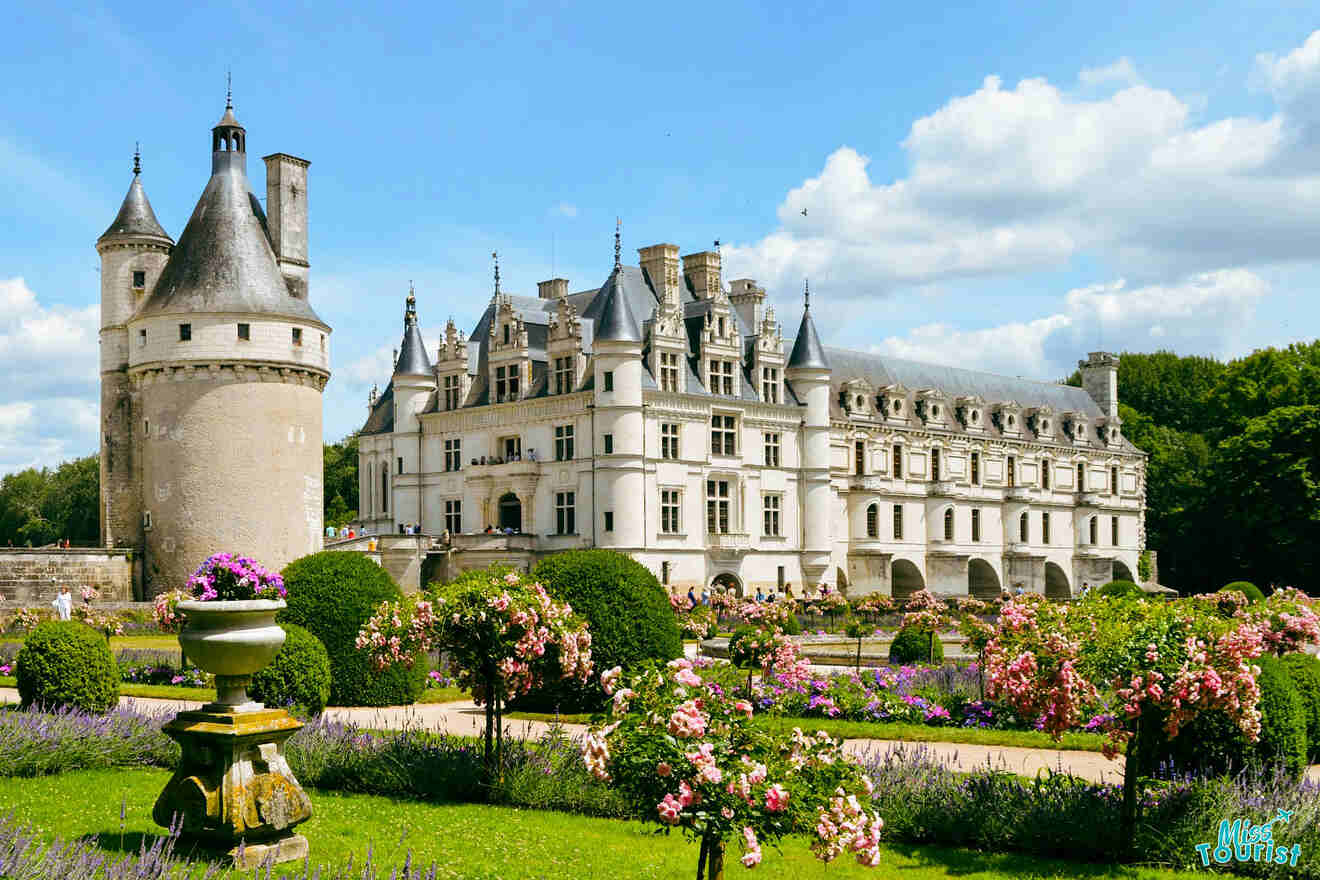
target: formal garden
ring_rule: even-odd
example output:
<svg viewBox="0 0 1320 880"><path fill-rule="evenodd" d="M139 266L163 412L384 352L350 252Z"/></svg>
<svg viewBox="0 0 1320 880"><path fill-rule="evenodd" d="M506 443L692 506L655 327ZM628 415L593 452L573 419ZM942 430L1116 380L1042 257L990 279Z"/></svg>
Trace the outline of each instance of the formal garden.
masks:
<svg viewBox="0 0 1320 880"><path fill-rule="evenodd" d="M54 623L25 612L6 622L0 654L0 685L17 686L20 702L0 710L0 877L68 877L671 877L717 878L747 868L772 877L806 876L1173 877L1215 871L1269 877L1320 877L1320 787L1307 765L1320 763L1320 661L1305 651L1320 641L1317 601L1287 588L1264 596L1248 583L1169 602L1118 582L1069 604L1026 595L950 600L922 592L904 601L822 594L807 602L747 602L720 595L704 605L670 597L646 568L610 551L573 551L548 558L529 573L487 569L406 597L382 569L356 553L319 553L271 573L254 561L219 553L181 590L161 597L147 620L107 614L85 601L80 620ZM962 765L926 742L1074 749L1111 758L1113 771L1103 782L1048 770L1028 777L1003 764ZM443 732L335 707L402 707L429 701L479 706L469 733ZM214 744L221 718L241 744L220 761L252 784L228 789L210 757L198 764L198 743ZM824 668L803 653L812 636L856 644L854 662ZM150 701L120 704L128 696L174 696L207 705L180 713ZM721 637L726 658L695 655L691 641ZM885 665L863 665L863 646L884 645ZM247 643L241 663L221 642ZM860 740L907 740L868 748ZM526 736L526 719L548 720Z"/></svg>

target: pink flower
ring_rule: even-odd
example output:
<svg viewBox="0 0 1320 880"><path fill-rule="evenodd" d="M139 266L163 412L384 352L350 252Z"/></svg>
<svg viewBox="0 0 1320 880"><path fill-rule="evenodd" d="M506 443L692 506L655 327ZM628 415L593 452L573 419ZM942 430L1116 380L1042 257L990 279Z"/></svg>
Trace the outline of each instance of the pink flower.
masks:
<svg viewBox="0 0 1320 880"><path fill-rule="evenodd" d="M766 809L771 812L780 812L786 809L789 795L787 791L780 784L776 783L766 790L765 797Z"/></svg>
<svg viewBox="0 0 1320 880"><path fill-rule="evenodd" d="M666 794L664 798L657 806L658 813L662 822L671 825L677 824L681 810L684 805L674 798L673 794Z"/></svg>
<svg viewBox="0 0 1320 880"><path fill-rule="evenodd" d="M746 717L751 718L753 714L753 707L747 700L739 700L734 703L733 707L734 711L745 715Z"/></svg>
<svg viewBox="0 0 1320 880"><path fill-rule="evenodd" d="M721 815L727 820L732 819L734 815L734 811L730 808L726 806L721 809Z"/></svg>
<svg viewBox="0 0 1320 880"><path fill-rule="evenodd" d="M601 683L604 691L607 696L613 696L615 684L622 671L621 666L616 666L604 672L601 676Z"/></svg>
<svg viewBox="0 0 1320 880"><path fill-rule="evenodd" d="M750 826L745 826L743 830L743 834L745 846L745 853L741 859L742 864L748 868L754 867L760 863L762 859L762 855L758 840L754 831Z"/></svg>
<svg viewBox="0 0 1320 880"><path fill-rule="evenodd" d="M682 668L674 676L675 680L684 685L691 687L699 687L702 683L702 678L687 668Z"/></svg>
<svg viewBox="0 0 1320 880"><path fill-rule="evenodd" d="M656 771L659 776L664 777L669 777L672 772L672 768L670 764L666 762L660 762L657 766Z"/></svg>

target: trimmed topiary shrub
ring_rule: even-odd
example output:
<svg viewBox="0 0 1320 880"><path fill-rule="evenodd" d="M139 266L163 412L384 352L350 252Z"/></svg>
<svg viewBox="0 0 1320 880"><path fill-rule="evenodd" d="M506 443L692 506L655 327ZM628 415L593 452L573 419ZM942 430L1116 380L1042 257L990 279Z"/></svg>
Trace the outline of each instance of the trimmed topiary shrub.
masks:
<svg viewBox="0 0 1320 880"><path fill-rule="evenodd" d="M536 565L530 575L556 599L568 602L576 613L587 621L592 638L592 656L596 669L602 672L617 665L627 668L647 659L666 661L682 655L681 634L667 594L653 573L625 554L603 549L566 551L549 556ZM597 680L585 687L562 682L524 697L520 705L551 710L557 705L564 709L585 709L603 705L604 697Z"/></svg>
<svg viewBox="0 0 1320 880"><path fill-rule="evenodd" d="M1099 595L1109 597L1120 597L1131 596L1144 599L1145 594L1138 585L1133 582L1125 580L1114 580L1100 587L1098 591Z"/></svg>
<svg viewBox="0 0 1320 880"><path fill-rule="evenodd" d="M1245 581L1235 581L1224 585L1218 592L1226 592L1235 591L1242 592L1247 598L1249 602L1254 602L1263 601L1265 597L1259 588L1251 582Z"/></svg>
<svg viewBox="0 0 1320 880"><path fill-rule="evenodd" d="M1303 712L1306 722L1308 760L1314 763L1320 763L1320 659L1308 654L1295 653L1286 655L1281 660L1290 676L1303 703Z"/></svg>
<svg viewBox="0 0 1320 880"><path fill-rule="evenodd" d="M319 714L327 704L331 689L331 668L328 652L318 638L302 627L287 623L281 625L286 634L286 639L279 652L270 664L253 676L249 690L253 698L272 706L303 706L312 714Z"/></svg>
<svg viewBox="0 0 1320 880"><path fill-rule="evenodd" d="M93 714L103 714L118 704L119 672L106 637L98 631L76 621L51 621L40 624L30 632L17 656L17 684L22 706L74 707Z"/></svg>
<svg viewBox="0 0 1320 880"><path fill-rule="evenodd" d="M891 664L929 663L933 664L942 663L945 656L941 640L938 635L932 640L930 633L911 627L906 627L899 630L890 646L889 659Z"/></svg>
<svg viewBox="0 0 1320 880"><path fill-rule="evenodd" d="M399 663L381 671L373 669L365 652L357 649L355 643L360 627L371 617L382 602L402 599L402 591L385 570L362 554L352 552L324 551L292 561L282 572L287 592L287 608L277 616L278 621L302 627L319 639L328 653L331 671L329 705L387 706L413 704L424 689L427 666L424 657L417 657L411 668Z"/></svg>

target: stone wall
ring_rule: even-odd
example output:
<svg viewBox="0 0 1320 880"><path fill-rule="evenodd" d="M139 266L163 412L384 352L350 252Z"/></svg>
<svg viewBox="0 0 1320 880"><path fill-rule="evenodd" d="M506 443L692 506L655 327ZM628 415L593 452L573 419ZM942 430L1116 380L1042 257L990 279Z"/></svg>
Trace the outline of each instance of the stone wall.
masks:
<svg viewBox="0 0 1320 880"><path fill-rule="evenodd" d="M84 548L63 549L0 549L0 600L43 608L52 601L62 585L71 586L75 603L80 601L80 589L85 586L95 587L103 601L121 602L134 600L134 564L128 551Z"/></svg>

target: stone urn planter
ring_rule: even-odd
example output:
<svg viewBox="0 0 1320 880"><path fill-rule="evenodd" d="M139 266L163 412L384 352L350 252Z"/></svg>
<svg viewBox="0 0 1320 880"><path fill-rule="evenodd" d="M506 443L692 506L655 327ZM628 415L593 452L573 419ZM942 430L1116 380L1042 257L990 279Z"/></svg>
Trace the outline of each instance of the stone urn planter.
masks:
<svg viewBox="0 0 1320 880"><path fill-rule="evenodd" d="M217 701L203 707L204 711L260 711L264 706L249 699L246 690L252 675L265 667L273 660L285 641L285 632L275 621L275 614L287 606L283 600L252 599L248 600L210 601L185 600L178 603L178 611L186 615L187 622L178 639L186 654L199 668L216 676Z"/></svg>

